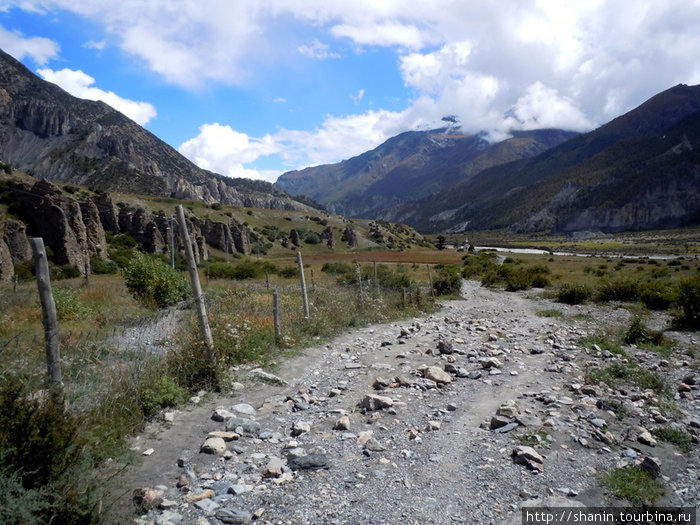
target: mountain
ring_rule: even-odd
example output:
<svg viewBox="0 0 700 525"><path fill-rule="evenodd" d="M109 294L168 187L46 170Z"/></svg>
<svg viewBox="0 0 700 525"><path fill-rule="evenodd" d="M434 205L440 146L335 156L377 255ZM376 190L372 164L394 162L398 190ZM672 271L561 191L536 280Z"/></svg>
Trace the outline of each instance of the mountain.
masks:
<svg viewBox="0 0 700 525"><path fill-rule="evenodd" d="M637 108L590 132L571 139L535 157L492 167L472 177L418 202L395 210L391 219L404 221L422 231L456 231L507 228L516 232L548 231L563 233L588 230L610 232L700 224L700 87L681 84L656 95Z"/></svg>
<svg viewBox="0 0 700 525"><path fill-rule="evenodd" d="M244 179L231 179L199 168L155 136L105 103L75 98L55 85L40 79L14 58L0 50L0 159L33 177L88 186L99 190L162 196L259 208L310 209L269 183Z"/></svg>
<svg viewBox="0 0 700 525"><path fill-rule="evenodd" d="M333 212L352 217L388 219L392 214L392 208L430 195L459 182L468 180L488 167L536 155L576 135L572 133L559 130L539 130L515 133L512 138L495 144L489 142L485 134L467 135L452 127L426 131L409 131L391 138L375 149L336 164L323 165L285 173L274 184L292 195L307 195Z"/></svg>

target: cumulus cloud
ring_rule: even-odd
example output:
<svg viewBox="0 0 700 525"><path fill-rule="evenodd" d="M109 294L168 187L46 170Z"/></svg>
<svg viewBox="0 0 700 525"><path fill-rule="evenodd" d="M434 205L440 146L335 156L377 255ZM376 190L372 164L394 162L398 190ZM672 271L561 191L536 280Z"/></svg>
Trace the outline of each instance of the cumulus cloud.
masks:
<svg viewBox="0 0 700 525"><path fill-rule="evenodd" d="M428 40L424 34L416 26L395 22L384 22L362 25L339 24L331 28L331 33L337 37L345 37L349 38L358 44L366 45L389 46L400 46L412 49L420 49L426 44Z"/></svg>
<svg viewBox="0 0 700 525"><path fill-rule="evenodd" d="M209 140L200 128L200 162L218 162L220 172L229 173L228 165L244 171L252 162L247 155L278 155L292 165L336 161L377 145L393 133L440 124L443 115L456 115L466 131L488 130L503 133L510 127L559 126L583 131L607 121L675 83L700 83L700 2L696 0L650 0L562 2L558 0L471 2L456 0L396 0L343 2L323 0L252 0L196 2L161 0L114 2L110 0L7 0L4 5L37 10L66 9L103 26L112 42L168 82L194 90L213 83L243 85L254 81L257 72L303 55L318 59L336 58L331 50L348 43L358 55L382 46L395 53L398 72L410 94L400 111L381 110L353 115L328 115L311 130L281 130L261 138L247 137L248 143L221 156L205 147ZM44 41L35 55L46 62L57 50ZM273 145L273 153L259 152L264 137Z"/></svg>
<svg viewBox="0 0 700 525"><path fill-rule="evenodd" d="M177 150L201 168L232 177L244 177L274 181L280 173L261 171L244 167L244 164L252 163L262 156L274 154L280 151L280 147L269 135L258 139L250 137L244 133L233 130L230 126L213 123L200 126L198 135L182 144Z"/></svg>
<svg viewBox="0 0 700 525"><path fill-rule="evenodd" d="M59 45L55 42L47 38L39 37L25 37L20 31L10 31L0 26L0 46L3 50L19 60L30 57L39 65L43 65L58 55L59 49Z"/></svg>
<svg viewBox="0 0 700 525"><path fill-rule="evenodd" d="M46 68L36 70L42 78L57 85L75 97L96 101L100 100L106 103L141 125L144 125L157 115L155 107L151 103L135 101L123 98L112 92L103 90L93 86L95 79L80 70L63 69L56 71Z"/></svg>

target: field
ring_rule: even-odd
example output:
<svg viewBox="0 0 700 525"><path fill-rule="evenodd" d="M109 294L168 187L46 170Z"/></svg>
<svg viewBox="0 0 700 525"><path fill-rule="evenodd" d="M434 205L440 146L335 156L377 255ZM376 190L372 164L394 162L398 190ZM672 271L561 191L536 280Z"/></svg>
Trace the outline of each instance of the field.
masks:
<svg viewBox="0 0 700 525"><path fill-rule="evenodd" d="M296 259L288 252L273 251L267 257L233 258L228 262L215 251L213 261L201 264L200 271L215 345L216 365L206 360L191 301L187 296L175 307L161 308L127 281L128 268L120 273L55 281L53 285L60 330L64 393L55 399L47 389L41 314L34 281L2 285L0 292L0 350L3 364L0 374L0 429L0 443L5 451L0 471L0 501L9 498L40 516L50 511L41 506L47 492L62 495L51 503L50 512L62 516L77 516L75 523L99 523L95 509L110 502L100 491L99 466L109 459L127 457L126 439L167 406L178 405L200 390L225 390L230 387L229 367L245 361L275 370L283 357L311 343L366 324L414 316L435 308L434 298L453 274L481 281L484 285L511 290L541 287L541 294L566 301L562 289L584 287L591 293L581 300L612 301L635 312L644 335L644 321L654 308L682 312L682 285L699 280L700 262L678 245L677 258L663 260L599 255L502 254L419 248L401 251L333 251L312 246L304 253L305 273L311 307L311 317L304 319ZM275 334L272 290L279 291L281 310L281 334ZM156 256L141 256L154 263L157 272L172 271ZM37 468L40 475L18 478L16 474L27 468ZM47 454L54 459L46 470L36 463ZM40 436L26 447L28 430ZM183 278L187 273L179 271L165 283ZM691 311L698 300L691 290ZM374 281L375 262L379 281Z"/></svg>

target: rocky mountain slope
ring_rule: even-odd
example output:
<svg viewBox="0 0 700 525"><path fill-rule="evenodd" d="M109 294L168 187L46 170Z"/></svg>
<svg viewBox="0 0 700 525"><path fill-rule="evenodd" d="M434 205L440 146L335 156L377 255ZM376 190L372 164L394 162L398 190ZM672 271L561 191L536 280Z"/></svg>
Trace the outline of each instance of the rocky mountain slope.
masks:
<svg viewBox="0 0 700 525"><path fill-rule="evenodd" d="M442 189L471 178L488 167L536 155L576 135L572 133L559 130L539 130L515 133L512 138L498 143L490 143L484 134L468 135L453 127L425 131L409 131L394 137L372 150L339 163L308 168L283 174L275 184L292 195L307 195L333 212L352 217L387 219L392 216L391 208L436 193Z"/></svg>
<svg viewBox="0 0 700 525"><path fill-rule="evenodd" d="M527 232L538 231L567 232L591 230L608 232L682 226L700 223L700 86L679 85L657 95L630 112L591 132L576 137L533 158L493 167L417 203L397 209L390 219L404 221L423 231L462 231L469 229L509 228L513 231Z"/></svg>
<svg viewBox="0 0 700 525"><path fill-rule="evenodd" d="M106 104L75 98L58 87L39 78L11 56L0 50L0 160L37 178L45 178L52 181L69 182L107 191L152 195L261 208L294 209L309 209L269 183L244 179L231 179L200 169L172 148L143 128Z"/></svg>

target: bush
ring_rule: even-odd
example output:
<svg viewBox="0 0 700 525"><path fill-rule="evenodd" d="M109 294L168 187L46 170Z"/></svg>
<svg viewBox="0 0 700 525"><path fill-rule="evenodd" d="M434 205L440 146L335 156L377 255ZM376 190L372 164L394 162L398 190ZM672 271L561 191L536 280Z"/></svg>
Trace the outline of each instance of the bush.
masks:
<svg viewBox="0 0 700 525"><path fill-rule="evenodd" d="M350 274L354 271L351 265L346 263L337 262L335 263L324 263L320 271L333 275L344 274Z"/></svg>
<svg viewBox="0 0 700 525"><path fill-rule="evenodd" d="M172 269L159 258L136 253L123 272L126 286L133 297L147 305L154 305L158 307L165 307L176 303L186 298L189 294L189 285L186 277Z"/></svg>
<svg viewBox="0 0 700 525"><path fill-rule="evenodd" d="M642 283L639 288L639 298L646 307L652 310L666 310L670 307L674 300L673 292L672 288L659 281L649 281L651 282Z"/></svg>
<svg viewBox="0 0 700 525"><path fill-rule="evenodd" d="M90 266L93 273L100 275L113 274L117 273L119 269L119 265L114 261L107 261L93 255L90 260Z"/></svg>
<svg viewBox="0 0 700 525"><path fill-rule="evenodd" d="M285 278L297 278L299 275L298 268L295 266L288 266L279 270L278 273L279 276Z"/></svg>
<svg viewBox="0 0 700 525"><path fill-rule="evenodd" d="M636 301L639 297L639 282L627 279L620 279L615 281L604 281L598 288L595 295L595 301L600 302L618 301L627 302Z"/></svg>
<svg viewBox="0 0 700 525"><path fill-rule="evenodd" d="M65 401L61 395L32 396L22 380L14 376L4 376L0 386L0 476L0 522L30 524L57 523L70 525L99 523L99 518L95 509L99 501L97 486L90 471L93 465L86 451L86 442L80 432L82 423L79 418L68 413L65 409Z"/></svg>
<svg viewBox="0 0 700 525"><path fill-rule="evenodd" d="M60 321L84 319L89 316L92 312L91 308L85 304L82 300L80 291L75 288L61 286L59 287L53 287L52 291L57 313L57 319Z"/></svg>
<svg viewBox="0 0 700 525"><path fill-rule="evenodd" d="M210 278L223 278L240 280L260 278L267 273L278 273L278 268L274 264L267 262L259 261L250 259L246 259L235 264L217 263L212 263L207 266Z"/></svg>
<svg viewBox="0 0 700 525"><path fill-rule="evenodd" d="M592 294L592 290L586 285L564 284L557 290L557 301L566 304L573 305L582 304L590 298Z"/></svg>
<svg viewBox="0 0 700 525"><path fill-rule="evenodd" d="M646 345L644 344L660 345L664 343L664 338L662 333L648 328L642 323L640 317L635 317L632 321L625 335L624 340L625 344Z"/></svg>
<svg viewBox="0 0 700 525"><path fill-rule="evenodd" d="M680 281L678 285L677 297L676 302L678 309L674 314L674 324L680 327L684 327L694 329L700 328L700 275L696 275L695 277L687 278Z"/></svg>
<svg viewBox="0 0 700 525"><path fill-rule="evenodd" d="M319 235L315 232L311 231L312 232L309 232L305 235L304 240L307 244L316 245L321 243L321 239Z"/></svg>
<svg viewBox="0 0 700 525"><path fill-rule="evenodd" d="M458 268L454 266L444 266L446 267L439 268L437 277L433 281L433 289L438 296L445 295L459 295L461 288L461 281L462 279Z"/></svg>
<svg viewBox="0 0 700 525"><path fill-rule="evenodd" d="M144 416L148 418L156 414L162 408L175 406L187 399L187 391L178 385L173 378L167 375L164 375L151 381L144 382L140 393L141 405L143 410Z"/></svg>
<svg viewBox="0 0 700 525"><path fill-rule="evenodd" d="M462 270L462 276L467 279L481 275L483 275L492 270L496 270L498 266L496 263L498 257L496 253L490 252L485 252L477 255L473 255L469 254L464 257L464 264Z"/></svg>
<svg viewBox="0 0 700 525"><path fill-rule="evenodd" d="M80 270L76 267L72 265L67 264L59 266L50 265L50 276L52 280L59 280L75 278L80 277L83 275Z"/></svg>

